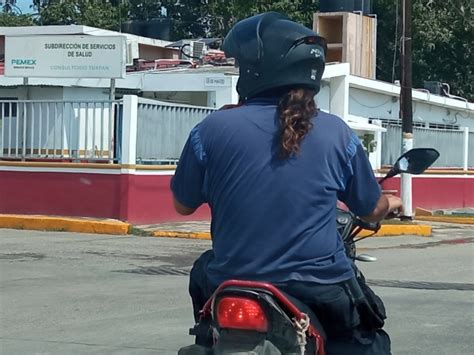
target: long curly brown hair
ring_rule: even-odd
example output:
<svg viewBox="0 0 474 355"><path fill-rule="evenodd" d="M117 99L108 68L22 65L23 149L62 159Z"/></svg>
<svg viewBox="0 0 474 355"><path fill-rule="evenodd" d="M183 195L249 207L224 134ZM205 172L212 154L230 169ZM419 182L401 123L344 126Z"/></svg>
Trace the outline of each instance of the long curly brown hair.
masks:
<svg viewBox="0 0 474 355"><path fill-rule="evenodd" d="M287 159L300 151L300 144L307 133L312 129L313 125L312 119L317 112L314 97L315 93L313 90L302 88L295 88L283 94L280 98L278 108L278 114L280 122L280 148L279 155L281 159Z"/></svg>

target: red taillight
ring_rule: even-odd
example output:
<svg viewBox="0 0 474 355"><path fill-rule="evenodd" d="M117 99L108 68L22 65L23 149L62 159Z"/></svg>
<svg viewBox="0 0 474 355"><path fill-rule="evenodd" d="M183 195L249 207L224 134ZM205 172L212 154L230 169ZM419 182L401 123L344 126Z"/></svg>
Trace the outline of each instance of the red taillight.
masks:
<svg viewBox="0 0 474 355"><path fill-rule="evenodd" d="M257 301L250 299L235 297L225 297L220 299L217 306L217 322L221 328L229 328L236 329L253 330L261 332L266 332L268 328L268 322L263 310L259 303Z"/></svg>

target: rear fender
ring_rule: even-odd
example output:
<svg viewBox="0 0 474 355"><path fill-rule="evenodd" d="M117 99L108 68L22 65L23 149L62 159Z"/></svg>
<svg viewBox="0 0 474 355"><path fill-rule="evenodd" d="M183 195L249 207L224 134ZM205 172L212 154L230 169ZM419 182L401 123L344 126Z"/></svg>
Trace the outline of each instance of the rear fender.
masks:
<svg viewBox="0 0 474 355"><path fill-rule="evenodd" d="M299 346L297 334L292 321L288 315L282 308L270 292L264 290L233 287L229 287L222 290L215 295L212 308L215 310L219 300L227 296L236 296L253 299L258 301L264 311L268 321L268 331L265 333L259 333L255 331L246 331L231 329L221 329L217 323L216 314L213 314L213 324L218 334L218 338L217 343L220 349L227 351L229 347L239 349L243 347L246 349L253 349L258 347L261 351L266 351L271 348L280 349L283 354L299 353ZM308 348L314 348L313 344L308 343ZM256 352L256 354L267 354L266 352ZM268 354L279 354L279 353L272 352Z"/></svg>

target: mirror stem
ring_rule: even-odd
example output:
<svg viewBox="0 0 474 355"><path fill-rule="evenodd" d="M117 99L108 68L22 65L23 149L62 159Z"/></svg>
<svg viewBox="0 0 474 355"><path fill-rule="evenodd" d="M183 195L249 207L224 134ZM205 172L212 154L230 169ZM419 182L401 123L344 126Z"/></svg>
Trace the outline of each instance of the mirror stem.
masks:
<svg viewBox="0 0 474 355"><path fill-rule="evenodd" d="M393 176L397 175L397 173L392 167L390 170L383 178L378 181L379 185L380 185L386 180L389 178L393 177Z"/></svg>
<svg viewBox="0 0 474 355"><path fill-rule="evenodd" d="M389 178L387 174L386 176L379 180L378 183L380 185L387 179Z"/></svg>

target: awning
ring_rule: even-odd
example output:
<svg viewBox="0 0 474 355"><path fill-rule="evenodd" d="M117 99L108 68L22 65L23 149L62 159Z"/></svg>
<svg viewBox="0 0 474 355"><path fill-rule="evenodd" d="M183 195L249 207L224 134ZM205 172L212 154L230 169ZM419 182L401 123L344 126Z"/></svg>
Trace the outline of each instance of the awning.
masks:
<svg viewBox="0 0 474 355"><path fill-rule="evenodd" d="M348 124L350 128L359 132L367 133L382 132L386 132L386 129L380 126L373 124L367 122L368 119L360 116L348 114L345 118L344 121ZM328 111L323 109L320 110L327 113L328 113Z"/></svg>
<svg viewBox="0 0 474 355"><path fill-rule="evenodd" d="M362 117L349 114L348 113L345 120L349 127L359 132L369 133L380 132L386 132L386 129L380 126L366 122L367 119Z"/></svg>

